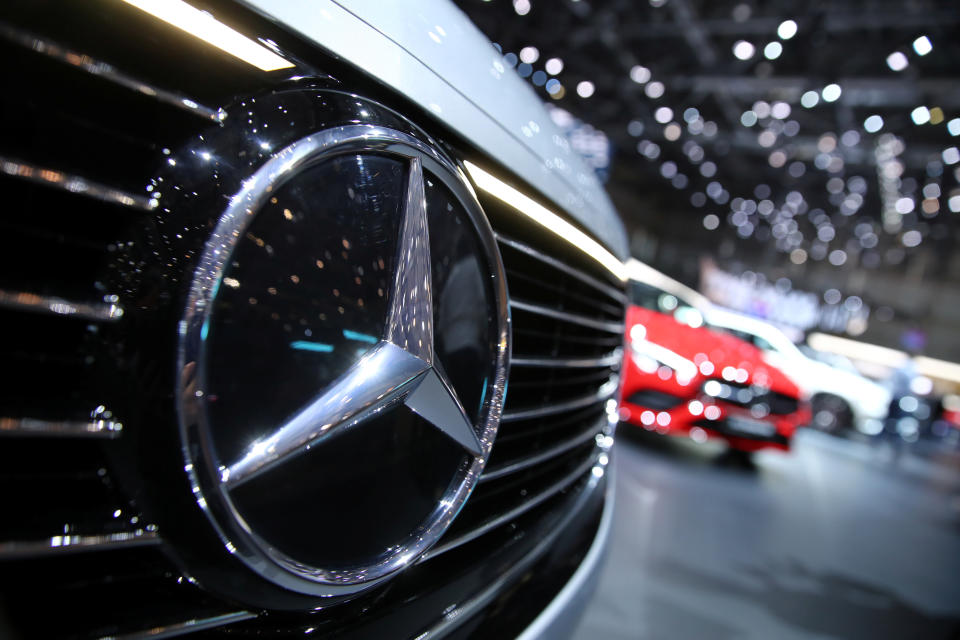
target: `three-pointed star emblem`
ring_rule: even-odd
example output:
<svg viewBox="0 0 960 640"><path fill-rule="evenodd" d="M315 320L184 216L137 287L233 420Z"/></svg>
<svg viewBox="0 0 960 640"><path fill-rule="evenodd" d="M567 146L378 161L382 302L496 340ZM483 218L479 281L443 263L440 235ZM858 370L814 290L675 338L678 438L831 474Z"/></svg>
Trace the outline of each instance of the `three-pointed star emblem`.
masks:
<svg viewBox="0 0 960 640"><path fill-rule="evenodd" d="M481 442L435 356L434 347L431 260L423 171L420 159L414 156L410 163L405 203L401 225L398 257L385 330L381 340L309 404L271 434L251 445L242 457L221 469L221 482L229 488L243 483L292 457L302 453L342 430L355 427L399 400L435 427L453 439L474 456L482 454Z"/></svg>

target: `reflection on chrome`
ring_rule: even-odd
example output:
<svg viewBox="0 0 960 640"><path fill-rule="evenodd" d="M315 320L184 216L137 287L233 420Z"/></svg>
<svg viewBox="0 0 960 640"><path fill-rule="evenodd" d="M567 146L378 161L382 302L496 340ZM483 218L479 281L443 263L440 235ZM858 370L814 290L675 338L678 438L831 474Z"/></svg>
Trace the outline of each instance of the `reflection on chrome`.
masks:
<svg viewBox="0 0 960 640"><path fill-rule="evenodd" d="M114 204L149 211L157 207L157 201L142 196L130 194L113 188L92 182L82 177L67 174L57 170L39 167L0 156L0 172L16 178L52 187Z"/></svg>
<svg viewBox="0 0 960 640"><path fill-rule="evenodd" d="M241 611L203 618L194 618L181 622L154 627L132 633L115 636L108 636L103 640L143 640L149 638L168 638L188 634L207 629L214 629L245 620L256 618L256 614L245 611Z"/></svg>
<svg viewBox="0 0 960 640"><path fill-rule="evenodd" d="M103 303L89 303L73 302L54 297L42 296L36 294L23 292L13 292L0 290L0 307L32 312L47 313L70 316L75 316L83 319L105 321L116 321L123 316L123 309L113 302Z"/></svg>
<svg viewBox="0 0 960 640"><path fill-rule="evenodd" d="M88 437L112 439L120 436L124 425L113 420L105 419L95 419L88 421L54 421L26 418L0 417L0 436L39 437L45 436L58 437Z"/></svg>
<svg viewBox="0 0 960 640"><path fill-rule="evenodd" d="M215 19L211 14L193 7L182 0L123 0L129 4L226 52L264 71L271 71L295 67L293 63Z"/></svg>
<svg viewBox="0 0 960 640"><path fill-rule="evenodd" d="M347 339L372 344L376 344L380 341L376 337L347 329L342 330L342 335Z"/></svg>
<svg viewBox="0 0 960 640"><path fill-rule="evenodd" d="M481 190L500 200L555 234L595 260L621 281L625 281L627 277L626 267L623 262L592 238L558 215L469 161L464 162L470 176Z"/></svg>
<svg viewBox="0 0 960 640"><path fill-rule="evenodd" d="M402 394L410 391L430 367L427 363L388 342L382 342L359 360L342 376L328 387L322 395L288 421L268 438L253 443L244 456L224 469L221 477L226 487L236 487L289 458L306 451L334 433L354 426L379 413Z"/></svg>
<svg viewBox="0 0 960 640"><path fill-rule="evenodd" d="M95 59L87 55L71 51L48 39L44 39L0 23L0 37L12 42L101 78L182 109L209 120L219 122L226 117L226 112L221 109L213 110L183 96L152 86L119 71L109 64Z"/></svg>
<svg viewBox="0 0 960 640"><path fill-rule="evenodd" d="M155 525L150 525L143 529L127 532L103 535L71 535L67 534L54 536L43 540L27 541L10 541L0 542L0 559L19 558L84 551L95 551L111 549L115 548L155 544L160 542Z"/></svg>
<svg viewBox="0 0 960 640"><path fill-rule="evenodd" d="M290 343L291 349L325 353L329 353L334 351L334 346L326 343L315 342L302 340L298 340Z"/></svg>
<svg viewBox="0 0 960 640"><path fill-rule="evenodd" d="M498 233L496 237L499 244L510 247L573 277L588 285L605 293L616 300L626 303L627 299L623 292L616 289L585 273L581 270L551 256L545 254L529 246Z"/></svg>
<svg viewBox="0 0 960 640"><path fill-rule="evenodd" d="M401 228L397 272L393 282L390 311L387 323L385 339L430 364L434 363L432 281L430 259L430 247L423 173L420 158L413 158L408 180L406 205Z"/></svg>

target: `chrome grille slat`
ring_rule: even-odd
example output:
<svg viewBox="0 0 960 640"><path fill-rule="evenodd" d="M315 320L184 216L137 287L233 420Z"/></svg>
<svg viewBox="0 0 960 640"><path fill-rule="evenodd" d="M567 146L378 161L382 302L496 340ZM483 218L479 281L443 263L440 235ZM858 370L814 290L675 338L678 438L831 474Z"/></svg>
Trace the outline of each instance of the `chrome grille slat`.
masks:
<svg viewBox="0 0 960 640"><path fill-rule="evenodd" d="M613 396L616 391L618 380L615 375L596 391L562 403L553 403L540 407L514 410L504 412L500 422L512 422L551 415L588 406L596 403L600 403Z"/></svg>
<svg viewBox="0 0 960 640"><path fill-rule="evenodd" d="M508 281L513 321L515 353L499 438L495 444L488 469L481 477L475 501L466 503L464 527L425 556L431 558L469 542L542 505L577 480L595 463L603 445L593 442L608 426L606 401L616 393L622 354L625 293L580 269L576 256L567 264L513 238L498 234Z"/></svg>
<svg viewBox="0 0 960 640"><path fill-rule="evenodd" d="M181 622L155 627L140 631L104 636L100 640L152 640L176 637L200 631L214 629L238 622L255 618L256 614L246 611L240 611L203 618L195 618Z"/></svg>
<svg viewBox="0 0 960 640"><path fill-rule="evenodd" d="M482 591L469 600L460 604L457 610L459 614L456 618L444 617L432 627L417 636L418 640L427 640L444 637L457 626L459 619L467 619L475 613L491 603L501 593L503 588L528 571L530 566L549 549L571 521L586 503L601 480L601 476L590 475L582 490L570 500L559 518L543 531L536 546L521 561L514 564Z"/></svg>
<svg viewBox="0 0 960 640"><path fill-rule="evenodd" d="M512 446L519 441L529 440L531 436L546 429L551 432L562 433L586 424L598 416L596 410L588 406L579 410L569 412L561 416L550 416L542 420L536 420L524 421L512 424L499 431L497 439L497 446L501 450L508 445ZM492 464L498 464L495 460Z"/></svg>
<svg viewBox="0 0 960 640"><path fill-rule="evenodd" d="M0 156L0 170L7 176L99 200L101 201L147 212L151 211L157 206L156 201L143 196L131 194L122 190L107 186L77 175L72 175L59 170L41 167L18 160Z"/></svg>
<svg viewBox="0 0 960 640"><path fill-rule="evenodd" d="M594 311L599 311L608 316L614 316L619 315L618 307L614 302L598 297L594 298L583 293L575 293L563 290L562 286L541 280L516 269L507 269L507 278L512 282L515 289L521 285L535 287L543 293L551 293L562 296L568 303L577 303L581 306L585 306Z"/></svg>
<svg viewBox="0 0 960 640"><path fill-rule="evenodd" d="M552 257L548 256L525 244L496 233L497 240L500 244L510 247L542 262L579 280L602 292L622 305L627 304L627 298L625 294L587 274Z"/></svg>
<svg viewBox="0 0 960 640"><path fill-rule="evenodd" d="M86 421L54 421L29 418L19 418L1 417L0 422L0 436L17 437L49 437L72 438L99 438L112 439L120 436L123 428L121 423L111 420L102 419Z"/></svg>
<svg viewBox="0 0 960 640"><path fill-rule="evenodd" d="M623 357L622 350L616 349L608 355L595 358L542 358L527 356L516 356L511 358L511 367L569 368L607 368L619 364Z"/></svg>
<svg viewBox="0 0 960 640"><path fill-rule="evenodd" d="M481 483L495 480L528 468L562 454L595 438L602 429L605 419L591 424L583 431L535 454L516 459L510 461L485 470L480 479Z"/></svg>
<svg viewBox="0 0 960 640"><path fill-rule="evenodd" d="M499 436L473 502L468 502L460 518L467 518L462 529L451 531L451 537L427 553L422 560L431 559L491 532L536 509L584 477L597 462L605 444L592 442L608 428L606 401L616 392L619 379L617 374L622 360L623 324L611 308L624 310L626 294L575 267L548 256L517 240L498 234L508 280L516 355L510 360L513 367Z"/></svg>
<svg viewBox="0 0 960 640"><path fill-rule="evenodd" d="M428 560L469 542L509 522L534 508L572 484L590 470L596 463L598 454L594 454L570 473L565 475L547 488L528 498L523 502L461 535L439 544L422 556L420 562Z"/></svg>
<svg viewBox="0 0 960 640"><path fill-rule="evenodd" d="M139 529L134 531L100 535L59 535L40 540L20 541L0 541L0 560L16 559L81 552L101 551L158 544L161 542L157 532L145 529Z"/></svg>
<svg viewBox="0 0 960 640"><path fill-rule="evenodd" d="M200 104L186 96L153 86L118 70L114 66L81 53L70 50L51 40L42 38L6 24L0 23L0 36L8 41L90 74L183 110L207 120L221 122L225 115L222 110L215 110Z"/></svg>
<svg viewBox="0 0 960 640"><path fill-rule="evenodd" d="M622 344L622 338L618 335L604 331L586 335L573 335L552 331L544 331L537 328L530 328L515 321L514 326L514 335L552 340L559 345L586 345L603 349L598 355L610 353L611 348L616 348Z"/></svg>
<svg viewBox="0 0 960 640"><path fill-rule="evenodd" d="M625 325L616 323L597 320L573 313L560 311L547 307L511 298L510 305L512 309L516 309L570 323L619 335L623 333Z"/></svg>
<svg viewBox="0 0 960 640"><path fill-rule="evenodd" d="M75 317L81 319L113 322L122 318L124 312L122 307L114 303L75 302L58 297L44 296L26 292L16 292L0 290L0 308L6 308L14 310Z"/></svg>

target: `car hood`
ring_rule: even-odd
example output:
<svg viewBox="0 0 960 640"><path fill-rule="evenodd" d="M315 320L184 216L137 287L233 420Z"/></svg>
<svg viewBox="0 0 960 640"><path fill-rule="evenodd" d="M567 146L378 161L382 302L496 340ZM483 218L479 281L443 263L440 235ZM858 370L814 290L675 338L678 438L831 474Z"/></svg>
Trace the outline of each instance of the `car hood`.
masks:
<svg viewBox="0 0 960 640"><path fill-rule="evenodd" d="M362 2L358 0L319 1L287 0L247 0L247 4L274 20L289 25L308 38L424 107L430 114L527 181L595 235L621 260L629 257L625 228L593 171L571 149L565 136L553 123L544 106L528 84L519 78L482 34L456 6L443 0L410 0L403 2Z"/></svg>

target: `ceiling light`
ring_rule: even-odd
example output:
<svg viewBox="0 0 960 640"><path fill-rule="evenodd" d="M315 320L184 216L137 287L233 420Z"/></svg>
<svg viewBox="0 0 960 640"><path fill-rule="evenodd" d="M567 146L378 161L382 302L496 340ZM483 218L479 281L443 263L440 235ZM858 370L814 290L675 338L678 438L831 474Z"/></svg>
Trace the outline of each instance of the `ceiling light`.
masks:
<svg viewBox="0 0 960 640"><path fill-rule="evenodd" d="M837 249L830 252L828 259L831 264L835 266L841 266L846 263L847 259L847 254L843 249Z"/></svg>
<svg viewBox="0 0 960 640"><path fill-rule="evenodd" d="M651 76L651 71L647 68L641 65L634 65L630 71L630 77L635 83L642 84L650 80Z"/></svg>
<svg viewBox="0 0 960 640"><path fill-rule="evenodd" d="M801 105L806 108L811 108L815 106L819 103L819 94L814 91L806 91L801 97Z"/></svg>
<svg viewBox="0 0 960 640"><path fill-rule="evenodd" d="M917 54L921 56L925 56L932 51L932 44L927 36L921 36L913 41L913 47Z"/></svg>
<svg viewBox="0 0 960 640"><path fill-rule="evenodd" d="M783 120L790 116L791 110L789 104L782 102L775 102L771 107L771 116L776 119Z"/></svg>
<svg viewBox="0 0 960 640"><path fill-rule="evenodd" d="M658 123L665 124L671 121L673 117L673 111L668 107L660 107L655 111L654 116L655 119Z"/></svg>
<svg viewBox="0 0 960 640"><path fill-rule="evenodd" d="M647 84L644 90L647 96L654 99L660 98L664 93L665 89L664 84L658 81L654 81Z"/></svg>
<svg viewBox="0 0 960 640"><path fill-rule="evenodd" d="M578 95L583 98L588 98L592 96L595 91L595 87L593 83L589 81L582 81L577 85L576 90Z"/></svg>
<svg viewBox="0 0 960 640"><path fill-rule="evenodd" d="M123 0L129 4L222 50L264 71L271 71L294 67L294 64L217 20L210 14L199 10L180 0Z"/></svg>
<svg viewBox="0 0 960 640"><path fill-rule="evenodd" d="M766 130L759 134L757 140L761 147L767 148L772 147L776 142L777 137L775 133L769 130Z"/></svg>
<svg viewBox="0 0 960 640"><path fill-rule="evenodd" d="M951 148L944 149L942 153L942 158L945 164L951 165L955 164L960 161L960 150L956 147L949 147Z"/></svg>
<svg viewBox="0 0 960 640"><path fill-rule="evenodd" d="M840 86L836 84L830 84L823 88L821 95L825 102L834 102L841 96L842 90Z"/></svg>
<svg viewBox="0 0 960 640"><path fill-rule="evenodd" d="M916 125L922 125L928 123L930 119L930 113L926 106L920 106L911 111L911 117Z"/></svg>
<svg viewBox="0 0 960 640"><path fill-rule="evenodd" d="M764 56L768 59L773 60L779 57L782 53L783 47L780 43L776 41L772 41L765 46L764 51Z"/></svg>
<svg viewBox="0 0 960 640"><path fill-rule="evenodd" d="M748 60L753 57L755 53L755 49L754 45L744 40L738 40L733 46L732 50L735 57L741 60Z"/></svg>
<svg viewBox="0 0 960 640"><path fill-rule="evenodd" d="M528 46L521 49L519 56L521 61L529 64L533 64L539 57L539 51L536 47Z"/></svg>
<svg viewBox="0 0 960 640"><path fill-rule="evenodd" d="M895 210L902 215L905 215L912 212L915 208L915 204L912 198L908 197L902 197L897 199L895 203Z"/></svg>
<svg viewBox="0 0 960 640"><path fill-rule="evenodd" d="M884 122L881 116L874 114L865 119L863 126L866 131L873 134L883 128Z"/></svg>
<svg viewBox="0 0 960 640"><path fill-rule="evenodd" d="M797 33L798 27L796 22L792 20L785 20L778 26L777 33L780 38L784 40L787 40L791 38Z"/></svg>
<svg viewBox="0 0 960 640"><path fill-rule="evenodd" d="M771 108L770 104L765 101L761 101L754 102L752 109L757 115L761 119L769 117L771 114Z"/></svg>
<svg viewBox="0 0 960 640"><path fill-rule="evenodd" d="M746 110L741 116L740 120L743 125L747 127L751 127L755 125L758 121L757 114L751 110Z"/></svg>
<svg viewBox="0 0 960 640"><path fill-rule="evenodd" d="M916 230L911 230L904 233L901 238L902 244L907 247L916 247L922 242L922 236L920 232Z"/></svg>
<svg viewBox="0 0 960 640"><path fill-rule="evenodd" d="M564 65L563 61L558 58L552 58L547 60L545 64L545 70L551 75L556 75L562 72Z"/></svg>
<svg viewBox="0 0 960 640"><path fill-rule="evenodd" d="M523 16L528 14L531 9L531 5L529 0L514 0L513 4L515 12L519 15Z"/></svg>
<svg viewBox="0 0 960 640"><path fill-rule="evenodd" d="M930 109L930 124L936 125L942 123L944 119L944 115L943 110L939 107L934 107Z"/></svg>
<svg viewBox="0 0 960 640"><path fill-rule="evenodd" d="M886 58L886 62L891 70L899 72L906 68L909 64L907 57L901 52L897 51L892 53Z"/></svg>

